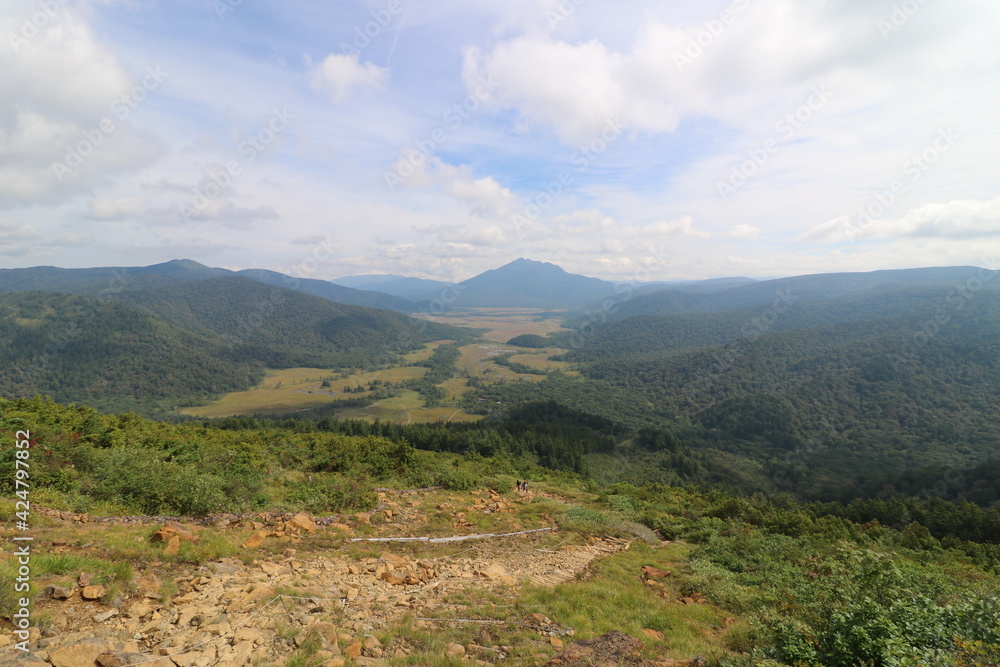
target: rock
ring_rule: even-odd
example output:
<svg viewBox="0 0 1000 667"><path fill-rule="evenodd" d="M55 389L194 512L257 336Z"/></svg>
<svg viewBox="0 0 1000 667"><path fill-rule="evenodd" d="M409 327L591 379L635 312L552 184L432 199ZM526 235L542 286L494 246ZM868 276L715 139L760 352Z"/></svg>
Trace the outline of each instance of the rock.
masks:
<svg viewBox="0 0 1000 667"><path fill-rule="evenodd" d="M667 577L671 575L670 571L666 571L649 565L642 567L641 571L645 579L658 579Z"/></svg>
<svg viewBox="0 0 1000 667"><path fill-rule="evenodd" d="M378 638L374 636L370 636L365 639L363 645L364 649L371 650L371 649L380 648L382 644Z"/></svg>
<svg viewBox="0 0 1000 667"><path fill-rule="evenodd" d="M168 524L166 524L156 531L150 539L154 542L168 541L169 539L177 534L176 529Z"/></svg>
<svg viewBox="0 0 1000 667"><path fill-rule="evenodd" d="M97 658L112 648L106 645L89 642L83 642L76 644L62 647L49 654L49 661L56 667L94 667Z"/></svg>
<svg viewBox="0 0 1000 667"><path fill-rule="evenodd" d="M406 571L397 569L395 570L387 571L382 573L380 578L391 585L403 585L406 581L407 577L412 575Z"/></svg>
<svg viewBox="0 0 1000 667"><path fill-rule="evenodd" d="M360 642L355 640L348 646L343 650L343 655L348 658L358 658L361 654L363 647Z"/></svg>
<svg viewBox="0 0 1000 667"><path fill-rule="evenodd" d="M120 651L109 651L99 655L96 659L96 663L101 667L124 667L128 665L137 664L145 661L147 656L137 653L131 653Z"/></svg>
<svg viewBox="0 0 1000 667"><path fill-rule="evenodd" d="M252 643L262 643L264 640L263 636L260 630L244 626L236 630L233 637L233 642L234 644L246 641Z"/></svg>
<svg viewBox="0 0 1000 667"><path fill-rule="evenodd" d="M407 565L409 561L406 559L390 552L384 552L379 556L379 560L393 566L403 566Z"/></svg>
<svg viewBox="0 0 1000 667"><path fill-rule="evenodd" d="M346 662L344 658L338 657L330 659L323 663L323 667L345 667Z"/></svg>
<svg viewBox="0 0 1000 667"><path fill-rule="evenodd" d="M559 637L552 636L549 640L551 646L557 649L561 649L564 647L564 643Z"/></svg>
<svg viewBox="0 0 1000 667"><path fill-rule="evenodd" d="M194 650L196 651L189 651L170 655L171 661L178 667L192 667L201 656L200 651Z"/></svg>
<svg viewBox="0 0 1000 667"><path fill-rule="evenodd" d="M55 586L50 586L45 590L51 599L64 600L69 599L76 590L72 589Z"/></svg>
<svg viewBox="0 0 1000 667"><path fill-rule="evenodd" d="M120 612L113 609L106 612L100 613L93 616L93 620L98 623L104 622L115 616Z"/></svg>
<svg viewBox="0 0 1000 667"><path fill-rule="evenodd" d="M329 526L329 528L346 532L350 532L351 528L347 524L339 523L334 523Z"/></svg>
<svg viewBox="0 0 1000 667"><path fill-rule="evenodd" d="M154 599L159 597L159 592L162 582L153 574L147 574L137 580L135 587L137 596Z"/></svg>
<svg viewBox="0 0 1000 667"><path fill-rule="evenodd" d="M499 579L502 577L509 577L509 571L501 564L495 562L480 570L480 575L490 579Z"/></svg>
<svg viewBox="0 0 1000 667"><path fill-rule="evenodd" d="M464 655L466 651L465 647L463 645L455 643L449 643L446 648L446 654L452 656L457 656Z"/></svg>
<svg viewBox="0 0 1000 667"><path fill-rule="evenodd" d="M285 526L288 526L309 532L315 531L317 527L315 522L310 515L303 513L299 513L287 522Z"/></svg>
<svg viewBox="0 0 1000 667"><path fill-rule="evenodd" d="M81 597L86 600L100 600L106 593L106 589L102 586L92 586L94 585L85 587L81 591Z"/></svg>
<svg viewBox="0 0 1000 667"><path fill-rule="evenodd" d="M174 556L178 554L180 545L180 539L178 535L173 535L168 539L167 544L163 552L164 556Z"/></svg>
<svg viewBox="0 0 1000 667"><path fill-rule="evenodd" d="M78 585L83 588L87 587L92 585L93 581L93 575L89 573L85 572L81 572L78 578Z"/></svg>
<svg viewBox="0 0 1000 667"><path fill-rule="evenodd" d="M371 524L371 515L368 513L357 513L353 516L357 522L361 524Z"/></svg>
<svg viewBox="0 0 1000 667"><path fill-rule="evenodd" d="M264 541L267 535L267 531L258 531L251 536L242 544L243 548L254 549L260 546Z"/></svg>
<svg viewBox="0 0 1000 667"><path fill-rule="evenodd" d="M653 629L647 628L643 628L640 632L644 637L655 640L663 640L665 636L662 632Z"/></svg>

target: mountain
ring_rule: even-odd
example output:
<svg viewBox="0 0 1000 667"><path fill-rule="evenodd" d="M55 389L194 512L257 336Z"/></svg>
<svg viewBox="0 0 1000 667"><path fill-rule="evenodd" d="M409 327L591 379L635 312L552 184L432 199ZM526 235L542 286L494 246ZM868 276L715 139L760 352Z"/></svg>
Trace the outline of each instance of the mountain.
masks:
<svg viewBox="0 0 1000 667"><path fill-rule="evenodd" d="M648 289L634 298L619 304L612 316L616 319L623 319L635 315L655 315L706 312L718 312L768 304L781 299L800 302L838 297L867 290L890 289L906 285L945 285L956 287L975 277L980 269L973 267L937 267L926 268L850 273L818 274L755 282L710 293L695 290L671 288L648 293Z"/></svg>
<svg viewBox="0 0 1000 667"><path fill-rule="evenodd" d="M227 347L223 339L170 324L147 312L116 302L63 293L23 292L0 295L0 394L9 398L45 393L62 402L85 402L101 409L156 413L170 410L174 405L196 402L217 394L247 388L263 377L263 364L251 360L237 361L226 354Z"/></svg>
<svg viewBox="0 0 1000 667"><path fill-rule="evenodd" d="M387 309L403 312L414 312L418 307L412 301L379 291L371 291L356 289L335 284L328 281L304 278L295 278L276 272L259 269L237 271L235 275L243 276L259 282L295 290L307 294L324 298L339 303Z"/></svg>
<svg viewBox="0 0 1000 667"><path fill-rule="evenodd" d="M374 274L347 276L330 281L336 284L361 290L380 292L408 299L421 299L431 293L448 287L451 283L435 280L417 278L388 274L384 275Z"/></svg>
<svg viewBox="0 0 1000 667"><path fill-rule="evenodd" d="M11 398L45 392L60 401L84 401L101 409L131 410L151 414L169 411L175 406L200 403L218 394L248 388L261 379L264 367L333 366L377 367L396 361L398 355L440 338L461 339L467 331L414 319L400 313L332 302L326 299L264 284L241 276L230 275L196 281L173 282L146 289L95 298L82 295L40 291L0 294L0 394Z"/></svg>
<svg viewBox="0 0 1000 667"><path fill-rule="evenodd" d="M835 298L799 302L791 297L774 303L719 312L664 315L641 314L614 320L594 329L562 358L569 361L596 361L625 355L631 358L651 358L667 353L729 343L744 338L754 338L769 332L812 328L822 326L923 313L925 317L932 318L936 310L948 305L948 296L956 297L951 285L901 285L890 284L877 289L863 290ZM989 288L1000 288L1000 283Z"/></svg>
<svg viewBox="0 0 1000 667"><path fill-rule="evenodd" d="M35 267L24 269L0 269L0 292L37 291L73 293L95 296L116 294L125 291L139 291L169 284L200 281L227 276L241 275L266 284L278 286L325 298L340 303L390 309L402 312L414 312L418 306L409 300L379 292L361 291L320 280L293 277L271 271L255 269L236 272L226 269L208 267L191 260L172 260L164 263L143 267L109 267L78 269L66 269L54 267Z"/></svg>
<svg viewBox="0 0 1000 667"><path fill-rule="evenodd" d="M326 299L260 283L242 276L231 276L192 283L184 283L123 295L123 301L147 311L167 322L187 329L221 337L230 349L232 358L259 360L272 367L356 365L360 367L372 367L392 361L399 353L415 349L425 342L464 335L462 331L452 327L413 319L400 313L332 302Z"/></svg>
<svg viewBox="0 0 1000 667"><path fill-rule="evenodd" d="M555 309L578 308L616 294L614 284L606 281L569 273L554 264L520 258L497 269L490 270L462 282L455 286L458 296L452 305L458 307L516 307Z"/></svg>

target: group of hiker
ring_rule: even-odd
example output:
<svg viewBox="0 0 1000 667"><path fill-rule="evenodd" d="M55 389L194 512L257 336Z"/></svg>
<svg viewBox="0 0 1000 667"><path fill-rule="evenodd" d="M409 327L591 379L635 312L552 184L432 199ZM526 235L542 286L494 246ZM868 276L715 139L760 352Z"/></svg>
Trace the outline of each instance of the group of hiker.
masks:
<svg viewBox="0 0 1000 667"><path fill-rule="evenodd" d="M516 485L517 483L517 488L518 492L528 492L528 481L524 480L517 480Z"/></svg>

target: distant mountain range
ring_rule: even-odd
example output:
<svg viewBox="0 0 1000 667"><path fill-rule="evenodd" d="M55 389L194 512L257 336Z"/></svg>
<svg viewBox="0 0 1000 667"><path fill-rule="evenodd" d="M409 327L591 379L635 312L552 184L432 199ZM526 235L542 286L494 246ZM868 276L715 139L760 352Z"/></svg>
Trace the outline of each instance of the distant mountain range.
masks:
<svg viewBox="0 0 1000 667"><path fill-rule="evenodd" d="M191 260L172 260L164 263L143 267L111 267L76 269L66 269L54 267L35 267L23 269L0 269L0 292L26 291L31 290L92 295L141 290L164 285L200 281L229 276L242 276L260 282L324 298L339 303L408 312L418 311L418 305L408 300L386 293L359 290L334 284L324 280L294 277L267 270L253 269L238 271L208 267Z"/></svg>

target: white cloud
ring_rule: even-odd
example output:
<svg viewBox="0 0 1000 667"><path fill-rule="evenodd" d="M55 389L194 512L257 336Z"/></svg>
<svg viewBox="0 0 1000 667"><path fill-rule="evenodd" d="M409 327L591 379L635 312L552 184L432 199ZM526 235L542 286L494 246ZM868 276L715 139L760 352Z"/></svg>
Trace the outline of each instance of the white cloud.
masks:
<svg viewBox="0 0 1000 667"><path fill-rule="evenodd" d="M89 217L96 220L118 220L139 217L145 214L149 208L149 204L145 200L138 198L125 198L116 200L105 197L96 197L88 203Z"/></svg>
<svg viewBox="0 0 1000 667"><path fill-rule="evenodd" d="M860 212L853 216L841 216L824 222L812 228L803 236L803 240L825 243L834 243L848 240L922 238L959 240L968 239L1000 239L1000 197L988 201L964 200L923 204L912 209L899 218L885 216L874 217Z"/></svg>
<svg viewBox="0 0 1000 667"><path fill-rule="evenodd" d="M345 55L341 54L330 54L313 70L311 80L315 88L329 92L335 101L344 101L354 90L367 88L377 90L383 88L388 78L388 69L379 67L370 62L361 63L358 54Z"/></svg>
<svg viewBox="0 0 1000 667"><path fill-rule="evenodd" d="M744 240L758 238L760 235L762 230L758 227L753 226L746 224L739 224L724 234L730 238Z"/></svg>
<svg viewBox="0 0 1000 667"><path fill-rule="evenodd" d="M37 245L41 242L42 236L30 227L22 222L10 222L0 221L0 256L11 257L18 257L27 255L37 250Z"/></svg>
<svg viewBox="0 0 1000 667"><path fill-rule="evenodd" d="M160 142L115 114L116 105L132 88L133 80L114 52L101 43L73 5L53 3L54 10L42 13L37 2L16 0L0 16L0 36L17 35L16 47L6 44L0 50L0 90L17 92L0 96L0 208L43 202L61 201L149 165L163 155L164 148ZM29 25L40 25L36 33L25 28L25 18ZM48 16L46 21L29 17Z"/></svg>

